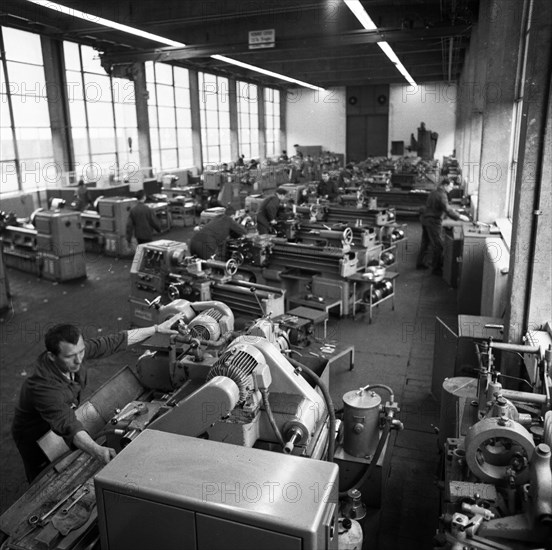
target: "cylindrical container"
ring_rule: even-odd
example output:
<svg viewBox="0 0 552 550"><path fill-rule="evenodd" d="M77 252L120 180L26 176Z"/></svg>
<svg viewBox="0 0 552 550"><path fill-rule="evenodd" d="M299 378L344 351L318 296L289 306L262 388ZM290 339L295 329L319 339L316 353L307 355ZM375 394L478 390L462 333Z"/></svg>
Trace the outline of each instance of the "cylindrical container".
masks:
<svg viewBox="0 0 552 550"><path fill-rule="evenodd" d="M344 518L340 518L339 523L338 548L340 550L361 550L363 543L363 535L362 528L359 522L353 519Z"/></svg>
<svg viewBox="0 0 552 550"><path fill-rule="evenodd" d="M440 416L439 429L439 437L438 439L440 448L444 448L447 438L451 438L458 437L458 427L460 419L457 417L458 401L465 398L476 399L478 379L467 377L454 377L445 379L442 386Z"/></svg>
<svg viewBox="0 0 552 550"><path fill-rule="evenodd" d="M344 430L344 440L343 445L345 452L353 456L362 458L371 457L374 453L379 440L379 431L378 426L381 397L376 393L370 390L355 390L346 393L343 397L344 407L344 414L343 418Z"/></svg>

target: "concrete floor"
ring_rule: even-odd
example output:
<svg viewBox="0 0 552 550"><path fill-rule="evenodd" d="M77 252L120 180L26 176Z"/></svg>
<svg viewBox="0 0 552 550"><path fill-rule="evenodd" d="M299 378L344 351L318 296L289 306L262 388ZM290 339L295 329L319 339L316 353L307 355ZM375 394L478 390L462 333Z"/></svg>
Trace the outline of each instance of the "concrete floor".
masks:
<svg viewBox="0 0 552 550"><path fill-rule="evenodd" d="M380 527L378 540L372 533L365 542L364 548L384 550L431 548L439 513L439 492L437 487L439 456L435 428L439 419L438 407L430 392L433 357L435 316L454 316L456 312L456 291L427 271L416 271L414 265L421 229L416 221L408 220L408 246L399 253L399 276L396 286L395 311L388 300L375 310L373 324L368 324L368 314L358 314L355 322L350 318L330 319L329 337L355 345L356 354L355 369L350 372L345 359L331 371L330 391L336 407L341 407L343 394L366 384L381 383L391 386L401 407L399 417L406 428L396 436L391 459L391 472L386 484L381 510L371 522ZM0 316L1 367L0 372L1 434L0 467L0 512L6 510L27 488L22 465L9 433L14 405L21 383L34 359L43 349L43 336L48 327L59 322L72 322L81 326L86 337L129 327L128 303L130 259L118 259L87 252L87 279L61 284L43 280L22 272L8 270L13 298L13 308ZM133 365L141 350L135 348L102 361L90 363L90 382L88 391L92 391L126 364ZM182 241L190 235L190 229L177 229L162 237Z"/></svg>

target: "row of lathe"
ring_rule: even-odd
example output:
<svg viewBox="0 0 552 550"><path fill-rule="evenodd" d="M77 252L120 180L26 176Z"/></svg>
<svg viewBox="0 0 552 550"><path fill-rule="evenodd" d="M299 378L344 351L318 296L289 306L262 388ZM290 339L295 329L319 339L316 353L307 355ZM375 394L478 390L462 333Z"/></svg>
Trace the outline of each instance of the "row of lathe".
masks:
<svg viewBox="0 0 552 550"><path fill-rule="evenodd" d="M11 267L60 282L85 277L86 271L85 251L103 252L107 255L119 257L129 256L133 253L126 240L126 225L129 212L136 203L138 199L127 197L111 197L102 199L98 203L98 212L92 211L79 212L60 210L37 211L32 217L30 224L17 225L8 225L4 230L2 236L2 250L6 266ZM152 204L164 232L170 230L170 220L166 204Z"/></svg>

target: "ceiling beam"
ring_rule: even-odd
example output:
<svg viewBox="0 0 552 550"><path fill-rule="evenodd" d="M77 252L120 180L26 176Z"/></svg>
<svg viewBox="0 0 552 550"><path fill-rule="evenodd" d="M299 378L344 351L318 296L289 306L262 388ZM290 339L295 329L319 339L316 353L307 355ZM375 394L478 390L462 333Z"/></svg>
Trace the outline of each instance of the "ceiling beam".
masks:
<svg viewBox="0 0 552 550"><path fill-rule="evenodd" d="M329 35L318 37L304 37L277 41L277 50L300 50L304 48L336 48L342 46L355 46L386 41L392 43L404 41L413 41L462 35L471 28L467 25L455 25L457 26L437 27L428 29L361 31L357 31L335 35ZM105 52L102 57L104 65L112 65L132 62L151 61L164 62L201 57L209 57L213 55L235 55L250 52L248 44L243 41L235 44L212 44L188 46L181 48L160 48L132 53L128 52Z"/></svg>

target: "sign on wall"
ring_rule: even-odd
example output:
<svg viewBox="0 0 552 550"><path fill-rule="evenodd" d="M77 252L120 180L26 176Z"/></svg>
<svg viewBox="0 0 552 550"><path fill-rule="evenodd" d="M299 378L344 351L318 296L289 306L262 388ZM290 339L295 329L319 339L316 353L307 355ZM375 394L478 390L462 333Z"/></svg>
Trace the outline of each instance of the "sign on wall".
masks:
<svg viewBox="0 0 552 550"><path fill-rule="evenodd" d="M275 47L275 29L265 29L263 30L249 31L249 49L271 48Z"/></svg>

